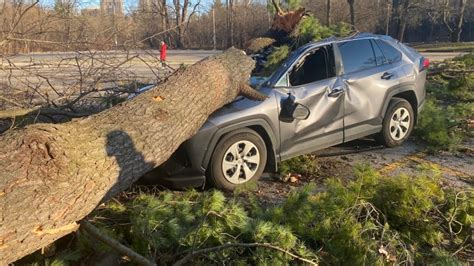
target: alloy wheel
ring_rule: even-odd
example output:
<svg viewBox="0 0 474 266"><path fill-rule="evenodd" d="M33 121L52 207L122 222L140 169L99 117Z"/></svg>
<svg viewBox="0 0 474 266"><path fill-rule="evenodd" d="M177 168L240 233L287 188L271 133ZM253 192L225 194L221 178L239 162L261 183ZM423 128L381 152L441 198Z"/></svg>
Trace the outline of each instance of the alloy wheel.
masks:
<svg viewBox="0 0 474 266"><path fill-rule="evenodd" d="M393 139L397 141L402 139L408 134L410 127L410 115L409 111L405 108L403 107L399 107L401 108L396 109L391 118L390 123L390 135Z"/></svg>
<svg viewBox="0 0 474 266"><path fill-rule="evenodd" d="M237 184L241 184L251 179L255 174L259 166L260 160L260 154L257 146L253 143L246 140L236 142L229 147L224 154L222 165L222 169L224 176L230 183Z"/></svg>

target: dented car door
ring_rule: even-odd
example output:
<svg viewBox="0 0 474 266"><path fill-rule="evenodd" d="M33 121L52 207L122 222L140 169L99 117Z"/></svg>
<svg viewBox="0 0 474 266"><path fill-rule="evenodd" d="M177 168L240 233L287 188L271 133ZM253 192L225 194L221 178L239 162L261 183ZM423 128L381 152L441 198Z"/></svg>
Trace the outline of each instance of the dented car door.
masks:
<svg viewBox="0 0 474 266"><path fill-rule="evenodd" d="M280 126L280 155L282 160L299 155L309 153L319 149L342 143L343 137L344 101L342 82L335 76L326 78L321 76L322 79L310 83L292 86L290 80L290 71L281 79L283 80L274 90L280 112L279 124ZM317 71L310 66L306 71L305 75L312 75L311 71ZM333 56L333 54L325 51L325 56ZM318 57L317 62L322 59ZM335 58L329 58L328 60L332 60Z"/></svg>

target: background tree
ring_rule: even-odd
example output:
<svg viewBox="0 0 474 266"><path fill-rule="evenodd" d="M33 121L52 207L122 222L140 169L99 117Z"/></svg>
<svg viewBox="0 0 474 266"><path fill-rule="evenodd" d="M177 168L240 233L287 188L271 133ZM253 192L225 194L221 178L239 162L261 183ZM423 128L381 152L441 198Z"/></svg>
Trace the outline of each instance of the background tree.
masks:
<svg viewBox="0 0 474 266"><path fill-rule="evenodd" d="M348 5L349 3L350 17L350 21L351 25L355 26L355 10L354 6L355 0L347 0Z"/></svg>
<svg viewBox="0 0 474 266"><path fill-rule="evenodd" d="M331 0L326 0L326 26L329 26L331 23Z"/></svg>
<svg viewBox="0 0 474 266"><path fill-rule="evenodd" d="M467 3L467 0L459 0L458 5L454 6L450 6L450 0L445 0L445 4L443 14L443 21L446 27L450 33L452 42L459 42L461 38L462 29L464 24L464 19L465 11ZM455 2L457 1L452 1Z"/></svg>

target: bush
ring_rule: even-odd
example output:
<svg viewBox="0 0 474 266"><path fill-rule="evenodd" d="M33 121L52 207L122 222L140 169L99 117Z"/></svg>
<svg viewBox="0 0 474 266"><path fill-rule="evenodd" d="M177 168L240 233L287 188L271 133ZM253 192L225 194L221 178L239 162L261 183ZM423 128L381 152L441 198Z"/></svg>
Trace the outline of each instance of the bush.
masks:
<svg viewBox="0 0 474 266"><path fill-rule="evenodd" d="M463 137L457 131L451 131L453 124L451 118L446 109L437 104L435 100L431 99L428 99L420 115L417 126L414 133L427 143L429 151L447 150L451 150L457 147Z"/></svg>
<svg viewBox="0 0 474 266"><path fill-rule="evenodd" d="M327 190L321 193L313 193L314 188L307 187L290 195L287 201L271 210L267 216L275 223L288 225L311 248L322 248L321 258L330 264L383 264L387 262L428 262L436 256L433 247L443 248L444 239L456 243L470 235L473 211L472 206L472 198L465 197L455 205L452 200L455 196L454 192L442 190L437 177L430 171L418 176L383 177L369 167L362 166L356 169L357 179L345 185L340 180L330 179L326 182ZM453 235L445 229L449 221L447 209L461 211L455 215L460 226L458 235Z"/></svg>
<svg viewBox="0 0 474 266"><path fill-rule="evenodd" d="M284 46L276 47L273 51L270 55L269 55L266 63L264 69L264 75L268 75L274 72L283 62L288 56L290 52L290 47L286 45L282 45Z"/></svg>
<svg viewBox="0 0 474 266"><path fill-rule="evenodd" d="M304 176L310 176L316 173L318 168L314 159L311 155L303 155L301 156L295 157L288 160L282 162L278 164L278 171L281 175L285 175L298 173Z"/></svg>
<svg viewBox="0 0 474 266"><path fill-rule="evenodd" d="M437 170L423 165L416 174L410 176L384 177L370 167L363 165L355 169L355 179L346 184L336 179L327 179L325 192L320 192L312 185L293 191L286 200L274 206L263 206L259 203L247 204L246 198L226 197L220 191L196 192L161 192L157 195L140 193L134 199L122 204L111 202L104 208L95 212L95 216L100 218L96 224L106 232L145 256L158 259L160 264L169 264L180 259L192 251L229 244L267 243L280 248L280 252L272 248L236 246L202 254L193 258L192 264L213 264L218 261L229 264L245 264L280 265L299 262L281 250L290 252L300 257L329 264L426 264L444 262L454 264L460 263L452 253L466 247L466 239L471 239L474 210L472 192L452 191L441 188ZM87 254L76 250L70 255L76 260L78 254ZM65 261L64 253L54 261ZM82 244L75 247L88 247Z"/></svg>
<svg viewBox="0 0 474 266"><path fill-rule="evenodd" d="M124 236L121 241L127 242L136 251L148 257L158 257L163 264L170 263L180 257L176 254L184 254L193 249L199 249L233 243L255 243L253 242L268 243L310 258L317 258L307 250L287 226L275 224L256 218L250 218L248 211L244 209L243 204L235 199L228 199L219 191L211 191L207 193L200 193L193 191L182 193L175 193L167 191L161 193L157 196L146 194L141 194L125 205L127 210L126 216L129 217L129 226L121 229ZM252 250L240 247L209 254L197 259L194 263L203 264L209 264L216 260L236 264L262 263L273 264L286 264L292 259L283 253L270 249L256 247Z"/></svg>
<svg viewBox="0 0 474 266"><path fill-rule="evenodd" d="M466 54L462 56L455 58L454 57L454 61L460 62L464 64L468 67L474 67L474 53L471 52L471 53Z"/></svg>
<svg viewBox="0 0 474 266"><path fill-rule="evenodd" d="M430 78L427 85L427 91L429 96L424 108L421 112L415 133L428 144L428 151L449 150L456 150L461 141L472 134L467 121L474 118L474 93L473 89L474 83L474 74L463 74L457 77L451 77L441 74ZM442 64L453 65L461 70L468 67L472 67L474 60L474 56L469 54L450 61L446 61Z"/></svg>

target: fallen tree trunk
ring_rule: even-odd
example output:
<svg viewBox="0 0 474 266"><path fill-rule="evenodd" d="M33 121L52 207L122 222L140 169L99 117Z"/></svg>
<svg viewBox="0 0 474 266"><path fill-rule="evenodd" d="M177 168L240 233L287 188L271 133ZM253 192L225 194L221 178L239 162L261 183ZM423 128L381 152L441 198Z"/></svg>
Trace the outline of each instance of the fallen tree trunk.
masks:
<svg viewBox="0 0 474 266"><path fill-rule="evenodd" d="M178 147L184 141L192 136L203 124L211 113L225 104L230 102L239 94L261 99L261 96L246 85L255 63L240 50L230 49L224 53L204 60L190 67L179 70L159 86L131 100L96 115L63 124L40 124L32 125L20 130L8 132L0 137L0 264L10 263L36 250L77 229L77 222L86 216L101 202L127 188L143 174L164 162Z"/></svg>

